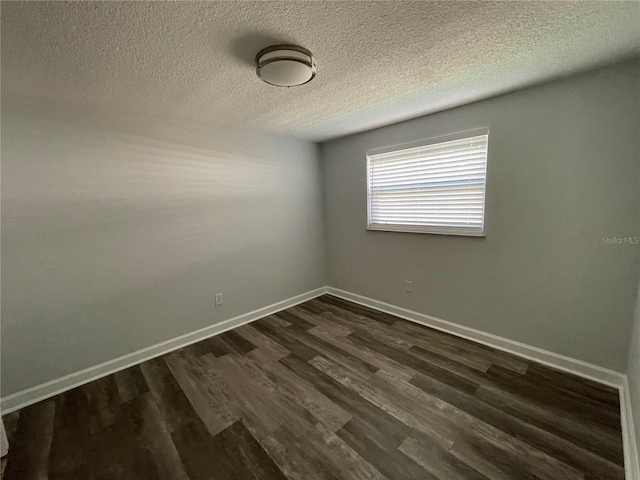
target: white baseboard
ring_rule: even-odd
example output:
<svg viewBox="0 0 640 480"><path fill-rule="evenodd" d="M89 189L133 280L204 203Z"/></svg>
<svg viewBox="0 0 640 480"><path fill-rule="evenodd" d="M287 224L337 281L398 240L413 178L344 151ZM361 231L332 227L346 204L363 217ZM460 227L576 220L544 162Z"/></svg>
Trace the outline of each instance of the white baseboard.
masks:
<svg viewBox="0 0 640 480"><path fill-rule="evenodd" d="M640 480L640 471L638 465L638 452L636 444L627 377L621 373L582 361L521 343L431 316L427 315L336 288L328 287L328 293L334 296L384 312L460 337L530 360L619 389L622 428L625 462L625 475L627 480Z"/></svg>
<svg viewBox="0 0 640 480"><path fill-rule="evenodd" d="M0 399L0 410L3 415L108 375L197 342L259 319L327 293L327 286L313 290L201 329L120 357L60 378L41 384L7 396Z"/></svg>
<svg viewBox="0 0 640 480"><path fill-rule="evenodd" d="M635 429L633 417L632 405L629 390L628 380L625 376L623 387L620 390L621 421L622 427L622 433L624 445L625 475L627 480L640 480L640 454L636 440Z"/></svg>

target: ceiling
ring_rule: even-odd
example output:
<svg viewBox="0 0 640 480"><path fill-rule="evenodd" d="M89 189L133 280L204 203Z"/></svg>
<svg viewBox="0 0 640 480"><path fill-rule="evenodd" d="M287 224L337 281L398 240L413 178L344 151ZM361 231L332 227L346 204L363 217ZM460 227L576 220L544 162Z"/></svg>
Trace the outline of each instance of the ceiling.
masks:
<svg viewBox="0 0 640 480"><path fill-rule="evenodd" d="M640 50L640 2L543 1L521 2L360 2L260 2L2 2L2 95L22 95L73 104L85 108L107 109L157 117L168 117L208 124L322 141L460 105L639 54ZM253 58L261 48L278 43L296 43L314 52L319 72L311 83L290 89L273 87L261 82L255 75Z"/></svg>

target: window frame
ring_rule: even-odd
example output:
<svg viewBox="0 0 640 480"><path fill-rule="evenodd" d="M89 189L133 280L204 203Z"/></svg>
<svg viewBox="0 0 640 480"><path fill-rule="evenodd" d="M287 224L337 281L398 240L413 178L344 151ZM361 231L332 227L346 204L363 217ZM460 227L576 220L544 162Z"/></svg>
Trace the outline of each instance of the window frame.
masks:
<svg viewBox="0 0 640 480"><path fill-rule="evenodd" d="M427 139L367 150L366 154L367 224L366 231L377 231L430 234L477 237L486 237L486 201L488 177L489 149L489 127L482 127L469 130L432 137ZM484 175L484 186L482 204L482 230L472 229L467 230L463 227L442 226L434 225L418 225L380 224L371 222L371 209L370 164L371 156L414 148L421 147L479 136L487 135L487 150Z"/></svg>

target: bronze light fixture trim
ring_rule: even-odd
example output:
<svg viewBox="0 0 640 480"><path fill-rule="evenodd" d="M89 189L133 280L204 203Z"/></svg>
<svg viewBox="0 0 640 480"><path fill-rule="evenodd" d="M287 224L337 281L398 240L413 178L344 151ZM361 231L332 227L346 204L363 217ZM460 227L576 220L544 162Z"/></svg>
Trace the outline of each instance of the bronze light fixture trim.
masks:
<svg viewBox="0 0 640 480"><path fill-rule="evenodd" d="M303 85L311 81L316 76L316 67L315 60L311 52L303 47L292 45L274 45L261 50L256 56L256 72L259 78L265 82L271 85L283 87L291 87Z"/></svg>

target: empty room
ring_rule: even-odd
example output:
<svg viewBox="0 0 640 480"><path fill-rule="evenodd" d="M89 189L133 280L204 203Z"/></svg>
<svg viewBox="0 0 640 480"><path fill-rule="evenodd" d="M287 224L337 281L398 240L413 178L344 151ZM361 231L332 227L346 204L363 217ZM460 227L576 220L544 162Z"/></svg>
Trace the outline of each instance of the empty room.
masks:
<svg viewBox="0 0 640 480"><path fill-rule="evenodd" d="M0 480L640 480L640 1L1 1L1 167Z"/></svg>

